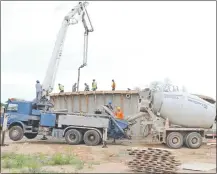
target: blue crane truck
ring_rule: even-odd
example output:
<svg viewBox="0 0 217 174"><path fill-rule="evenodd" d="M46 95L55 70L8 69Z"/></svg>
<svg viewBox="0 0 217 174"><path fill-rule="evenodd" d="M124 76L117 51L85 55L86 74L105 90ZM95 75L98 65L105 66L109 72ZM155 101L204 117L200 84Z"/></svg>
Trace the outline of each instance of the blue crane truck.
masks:
<svg viewBox="0 0 217 174"><path fill-rule="evenodd" d="M38 135L42 135L51 136L57 138L64 138L68 144L75 145L79 144L83 142L87 145L94 146L102 143L104 148L106 146L106 142L108 138L116 139L131 138L126 133L130 126L129 122L122 120L116 119L113 114L112 111L105 106L102 106L102 113L96 114L86 114L82 115L78 113L57 112L53 111L45 111L36 103L30 101L26 101L11 99L9 99L5 109L5 113L8 117L7 122L7 127L9 131L9 138L14 141L20 141L24 136L29 139L34 139ZM1 119L1 123L3 123L3 113Z"/></svg>

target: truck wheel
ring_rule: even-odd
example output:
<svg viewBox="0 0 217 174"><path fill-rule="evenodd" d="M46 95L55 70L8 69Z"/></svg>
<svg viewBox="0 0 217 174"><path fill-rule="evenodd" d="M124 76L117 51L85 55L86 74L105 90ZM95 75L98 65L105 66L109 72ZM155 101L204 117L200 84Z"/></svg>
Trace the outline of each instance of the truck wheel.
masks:
<svg viewBox="0 0 217 174"><path fill-rule="evenodd" d="M101 140L101 138L98 132L94 130L89 130L85 132L84 137L84 141L86 145L91 146L95 146L99 144Z"/></svg>
<svg viewBox="0 0 217 174"><path fill-rule="evenodd" d="M23 129L19 126L14 126L10 128L9 131L9 135L10 139L14 141L18 141L22 139L24 135L24 133Z"/></svg>
<svg viewBox="0 0 217 174"><path fill-rule="evenodd" d="M175 149L178 149L182 147L184 142L182 134L178 132L172 132L168 134L166 143L168 147Z"/></svg>
<svg viewBox="0 0 217 174"><path fill-rule="evenodd" d="M187 141L188 148L195 149L199 148L202 144L202 138L200 134L196 132L192 132L188 134L186 138L186 143Z"/></svg>
<svg viewBox="0 0 217 174"><path fill-rule="evenodd" d="M189 148L188 141L187 142L187 137L189 134L190 133L186 133L184 136L184 145Z"/></svg>
<svg viewBox="0 0 217 174"><path fill-rule="evenodd" d="M35 133L24 133L24 136L29 139L33 139L39 134Z"/></svg>
<svg viewBox="0 0 217 174"><path fill-rule="evenodd" d="M81 132L77 131L79 130L73 129L71 129L67 131L65 135L65 139L68 144L72 145L76 145L80 143L82 139L82 135Z"/></svg>

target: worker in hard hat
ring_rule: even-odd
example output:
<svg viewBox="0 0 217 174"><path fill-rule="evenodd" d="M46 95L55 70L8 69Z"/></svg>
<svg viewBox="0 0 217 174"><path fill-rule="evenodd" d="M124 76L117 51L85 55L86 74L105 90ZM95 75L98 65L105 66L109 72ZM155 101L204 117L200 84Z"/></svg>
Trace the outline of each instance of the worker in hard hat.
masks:
<svg viewBox="0 0 217 174"><path fill-rule="evenodd" d="M123 120L124 119L124 115L123 112L122 112L120 107L117 107L117 111L115 113L116 118L119 119Z"/></svg>
<svg viewBox="0 0 217 174"><path fill-rule="evenodd" d="M113 113L113 109L112 102L110 100L107 105L104 105L111 110ZM110 115L108 111L107 113L106 109L105 112L109 115Z"/></svg>
<svg viewBox="0 0 217 174"><path fill-rule="evenodd" d="M97 87L97 84L95 79L93 79L92 86L92 91L96 91Z"/></svg>
<svg viewBox="0 0 217 174"><path fill-rule="evenodd" d="M88 83L84 83L85 87L84 91L89 91L89 85L86 84Z"/></svg>
<svg viewBox="0 0 217 174"><path fill-rule="evenodd" d="M121 120L125 119L124 118L123 112L122 112L120 107L117 107L117 111L115 113L116 118ZM114 137L112 144L115 144L116 143L115 139L116 140Z"/></svg>
<svg viewBox="0 0 217 174"><path fill-rule="evenodd" d="M38 103L40 100L41 99L42 87L38 79L36 82L35 88L36 86L36 102Z"/></svg>
<svg viewBox="0 0 217 174"><path fill-rule="evenodd" d="M60 93L64 92L64 86L59 83L58 85L59 87Z"/></svg>
<svg viewBox="0 0 217 174"><path fill-rule="evenodd" d="M112 101L109 101L107 107L111 110L113 111Z"/></svg>
<svg viewBox="0 0 217 174"><path fill-rule="evenodd" d="M111 84L112 90L113 91L114 91L116 87L116 84L113 78L112 82L112 86Z"/></svg>

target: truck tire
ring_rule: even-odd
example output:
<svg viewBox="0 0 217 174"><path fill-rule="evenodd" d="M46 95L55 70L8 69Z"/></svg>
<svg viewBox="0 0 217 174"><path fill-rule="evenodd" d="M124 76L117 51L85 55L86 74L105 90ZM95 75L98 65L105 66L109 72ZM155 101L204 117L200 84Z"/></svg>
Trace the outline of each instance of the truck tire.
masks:
<svg viewBox="0 0 217 174"><path fill-rule="evenodd" d="M84 135L84 139L83 139L86 145L91 146L95 146L99 144L101 140L101 138L99 134L96 130L89 130L87 131L86 131Z"/></svg>
<svg viewBox="0 0 217 174"><path fill-rule="evenodd" d="M82 138L82 133L79 131L75 129L70 129L66 132L65 137L65 139L67 143L71 145L75 145L79 144L82 140L83 136Z"/></svg>
<svg viewBox="0 0 217 174"><path fill-rule="evenodd" d="M184 142L182 134L178 132L172 132L168 134L166 143L168 147L175 149L178 149L182 147Z"/></svg>
<svg viewBox="0 0 217 174"><path fill-rule="evenodd" d="M39 134L35 133L24 133L24 136L29 139L33 139Z"/></svg>
<svg viewBox="0 0 217 174"><path fill-rule="evenodd" d="M24 135L24 133L23 129L19 126L12 126L9 130L9 138L14 141L18 141L22 139Z"/></svg>
<svg viewBox="0 0 217 174"><path fill-rule="evenodd" d="M188 134L186 138L186 141L188 148L195 149L199 148L202 144L202 137L199 133L195 132L192 132Z"/></svg>
<svg viewBox="0 0 217 174"><path fill-rule="evenodd" d="M189 148L188 141L187 142L187 137L189 134L190 133L186 133L184 136L184 145Z"/></svg>

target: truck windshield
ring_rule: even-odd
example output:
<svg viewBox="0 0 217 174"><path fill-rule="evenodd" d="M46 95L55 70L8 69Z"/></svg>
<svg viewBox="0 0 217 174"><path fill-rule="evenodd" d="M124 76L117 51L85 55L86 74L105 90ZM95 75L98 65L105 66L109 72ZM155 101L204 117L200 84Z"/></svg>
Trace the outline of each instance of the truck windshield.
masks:
<svg viewBox="0 0 217 174"><path fill-rule="evenodd" d="M7 111L12 112L17 112L18 110L18 104L9 103L7 109Z"/></svg>

